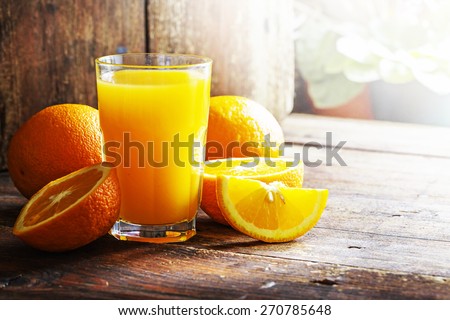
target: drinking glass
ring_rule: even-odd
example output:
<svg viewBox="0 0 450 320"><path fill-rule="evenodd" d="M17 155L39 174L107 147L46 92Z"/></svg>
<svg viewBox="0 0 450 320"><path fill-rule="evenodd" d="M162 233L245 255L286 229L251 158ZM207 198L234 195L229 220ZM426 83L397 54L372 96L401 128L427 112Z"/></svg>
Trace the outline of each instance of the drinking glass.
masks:
<svg viewBox="0 0 450 320"><path fill-rule="evenodd" d="M201 195L204 159L204 149L208 118L212 60L201 56L178 54L139 53L127 53L100 57L95 60L100 124L103 134L103 159L108 165L116 168L121 190L121 202L120 217L109 233L121 240L128 240L159 243L184 241L196 234L196 218Z"/></svg>

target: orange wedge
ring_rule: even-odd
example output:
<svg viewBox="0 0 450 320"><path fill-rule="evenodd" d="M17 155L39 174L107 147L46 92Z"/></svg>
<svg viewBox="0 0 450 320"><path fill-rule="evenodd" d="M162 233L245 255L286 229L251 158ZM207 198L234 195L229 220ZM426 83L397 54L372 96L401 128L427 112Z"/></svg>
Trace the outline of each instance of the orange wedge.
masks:
<svg viewBox="0 0 450 320"><path fill-rule="evenodd" d="M217 194L219 205L224 217L233 228L253 238L266 242L285 242L293 240L303 235L316 225L326 205L329 190L321 189L307 189L287 187L280 182L266 183L260 181L220 175L217 179Z"/></svg>
<svg viewBox="0 0 450 320"><path fill-rule="evenodd" d="M71 250L85 245L107 233L118 218L120 206L120 193L118 180L115 170L103 164L97 164L79 170L49 183L34 195L24 207L17 219L13 229L15 235L31 246L46 251L57 252Z"/></svg>
<svg viewBox="0 0 450 320"><path fill-rule="evenodd" d="M206 161L203 182L203 189L201 203L201 208L214 220L225 225L229 225L224 217L219 207L216 194L217 176L222 175L233 176L258 180L268 183L276 181L283 182L286 186L295 187L302 187L304 166L302 162L297 162L290 158L257 158L234 158Z"/></svg>

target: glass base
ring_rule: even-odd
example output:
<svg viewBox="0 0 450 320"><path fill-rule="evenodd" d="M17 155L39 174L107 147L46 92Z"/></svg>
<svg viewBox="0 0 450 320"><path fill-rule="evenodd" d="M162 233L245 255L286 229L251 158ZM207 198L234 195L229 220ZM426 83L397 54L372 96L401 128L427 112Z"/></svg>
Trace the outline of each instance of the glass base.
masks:
<svg viewBox="0 0 450 320"><path fill-rule="evenodd" d="M187 240L196 234L196 217L190 221L186 221L178 223L165 225L141 225L119 220L114 224L110 231L111 235L120 240L136 241L141 242L159 243L182 242Z"/></svg>

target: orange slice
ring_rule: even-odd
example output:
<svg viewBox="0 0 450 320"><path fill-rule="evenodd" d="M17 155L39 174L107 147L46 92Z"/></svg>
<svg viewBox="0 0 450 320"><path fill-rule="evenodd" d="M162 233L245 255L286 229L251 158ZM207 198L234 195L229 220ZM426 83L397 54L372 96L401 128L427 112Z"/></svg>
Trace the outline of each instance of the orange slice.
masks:
<svg viewBox="0 0 450 320"><path fill-rule="evenodd" d="M85 245L107 233L118 218L120 206L120 193L118 180L115 170L103 164L97 164L79 170L49 183L34 195L24 207L17 219L12 232L29 245L42 250L55 252L71 250Z"/></svg>
<svg viewBox="0 0 450 320"><path fill-rule="evenodd" d="M258 180L268 183L276 181L283 182L286 186L295 187L302 187L304 166L302 162L296 162L290 158L257 158L232 158L208 161L205 162L205 169L203 181L203 190L202 194L201 207L211 218L217 222L227 225L229 224L224 217L219 207L216 194L217 176L222 175L234 176Z"/></svg>
<svg viewBox="0 0 450 320"><path fill-rule="evenodd" d="M219 205L225 218L233 228L253 238L266 242L285 242L293 240L303 235L316 225L326 205L329 190L321 189L307 189L287 187L278 181L268 184L260 181L226 176L219 176L217 180L217 193Z"/></svg>

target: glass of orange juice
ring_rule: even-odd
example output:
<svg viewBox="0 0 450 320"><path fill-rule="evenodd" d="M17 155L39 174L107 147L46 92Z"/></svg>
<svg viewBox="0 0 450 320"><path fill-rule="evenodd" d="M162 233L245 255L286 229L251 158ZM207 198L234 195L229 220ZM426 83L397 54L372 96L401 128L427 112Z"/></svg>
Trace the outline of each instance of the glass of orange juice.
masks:
<svg viewBox="0 0 450 320"><path fill-rule="evenodd" d="M196 234L196 216L200 201L203 171L204 149L208 120L212 59L192 55L137 53L127 53L101 57L96 59L97 87L100 123L103 134L103 160L112 166L116 167L121 190L121 206L119 219L109 232L117 239L160 243L185 241Z"/></svg>

